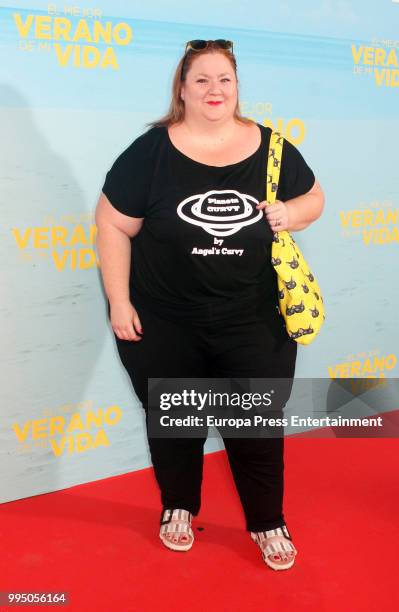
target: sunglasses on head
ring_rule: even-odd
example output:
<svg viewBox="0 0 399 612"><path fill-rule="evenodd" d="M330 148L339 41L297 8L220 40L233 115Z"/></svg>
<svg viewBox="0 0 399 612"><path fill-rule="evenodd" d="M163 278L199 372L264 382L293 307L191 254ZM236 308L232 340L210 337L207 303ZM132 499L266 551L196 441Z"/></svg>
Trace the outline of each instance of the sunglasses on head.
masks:
<svg viewBox="0 0 399 612"><path fill-rule="evenodd" d="M205 49L211 45L223 49L229 50L233 53L233 42L228 40L223 39L211 40L206 40L196 39L186 43L185 54L190 50L197 51Z"/></svg>

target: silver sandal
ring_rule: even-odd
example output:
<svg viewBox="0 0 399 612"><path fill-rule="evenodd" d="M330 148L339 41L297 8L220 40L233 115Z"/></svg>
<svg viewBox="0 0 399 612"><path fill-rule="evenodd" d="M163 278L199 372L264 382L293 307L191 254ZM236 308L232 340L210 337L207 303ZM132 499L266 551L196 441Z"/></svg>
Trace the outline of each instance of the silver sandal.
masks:
<svg viewBox="0 0 399 612"><path fill-rule="evenodd" d="M261 550L263 559L268 566L275 570L282 570L291 568L294 564L295 558L298 552L293 544L286 525L274 529L261 532L250 532L252 540L258 544ZM293 553L293 557L288 559L285 563L275 563L269 556L278 555L281 553L287 557L287 553Z"/></svg>
<svg viewBox="0 0 399 612"><path fill-rule="evenodd" d="M194 540L194 534L191 525L193 516L189 511L182 509L166 509L162 512L160 526L161 524L160 537L165 546L172 550L179 551L187 551L192 547ZM190 541L186 543L182 543L174 542L166 537L164 536L171 533L175 534L177 536L184 534L190 537Z"/></svg>

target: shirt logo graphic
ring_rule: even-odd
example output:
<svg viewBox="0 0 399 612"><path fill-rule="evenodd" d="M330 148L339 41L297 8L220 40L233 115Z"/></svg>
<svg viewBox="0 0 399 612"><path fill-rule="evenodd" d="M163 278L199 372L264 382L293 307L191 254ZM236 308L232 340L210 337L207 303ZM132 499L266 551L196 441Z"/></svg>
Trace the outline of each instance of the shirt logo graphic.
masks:
<svg viewBox="0 0 399 612"><path fill-rule="evenodd" d="M256 210L255 206L259 203L257 199L249 195L240 193L234 190L212 190L205 193L188 197L179 204L177 209L177 213L180 218L187 222L201 227L208 233L214 236L228 236L237 233L242 227L256 222L264 216L262 210Z"/></svg>

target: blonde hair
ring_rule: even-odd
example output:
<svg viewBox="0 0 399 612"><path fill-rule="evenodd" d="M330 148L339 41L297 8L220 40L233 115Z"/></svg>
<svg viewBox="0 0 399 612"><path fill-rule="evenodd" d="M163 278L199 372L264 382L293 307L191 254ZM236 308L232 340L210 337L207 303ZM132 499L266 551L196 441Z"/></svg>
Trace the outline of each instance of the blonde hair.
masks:
<svg viewBox="0 0 399 612"><path fill-rule="evenodd" d="M180 96L182 83L186 80L186 76L191 66L194 59L202 55L214 53L219 53L224 55L230 62L235 74L237 81L237 65L235 57L232 52L219 47L210 41L207 48L196 51L189 49L185 55L180 60L176 68L172 85L172 97L167 114L155 121L145 124L150 127L156 127L169 126L183 121L185 113L185 107L184 102ZM238 96L237 97L237 103L234 112L234 118L243 123L252 123L252 120L242 116L240 110Z"/></svg>

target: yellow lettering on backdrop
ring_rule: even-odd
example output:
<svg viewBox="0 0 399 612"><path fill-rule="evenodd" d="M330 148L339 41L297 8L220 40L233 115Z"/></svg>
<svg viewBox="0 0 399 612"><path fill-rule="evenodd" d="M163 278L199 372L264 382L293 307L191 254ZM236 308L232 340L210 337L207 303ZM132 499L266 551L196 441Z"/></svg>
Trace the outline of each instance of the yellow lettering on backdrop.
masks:
<svg viewBox="0 0 399 612"><path fill-rule="evenodd" d="M38 420L34 420L32 424L32 439L34 440L47 437L48 433L47 430L47 423L48 419L42 419Z"/></svg>
<svg viewBox="0 0 399 612"><path fill-rule="evenodd" d="M40 15L36 16L35 25L35 38L51 40L51 33L50 29L51 21L51 16Z"/></svg>
<svg viewBox="0 0 399 612"><path fill-rule="evenodd" d="M363 226L397 224L399 218L398 213L398 209L394 210L390 209L386 210L382 209L375 211L368 209L364 210L340 211L341 226L346 227L350 225L357 228Z"/></svg>
<svg viewBox="0 0 399 612"><path fill-rule="evenodd" d="M61 38L66 41L71 41L69 34L71 28L71 24L70 20L64 17L55 17L53 23L53 40L60 40Z"/></svg>
<svg viewBox="0 0 399 612"><path fill-rule="evenodd" d="M107 47L105 50L102 63L101 66L102 69L106 68L110 65L111 66L115 69L119 69L119 67L115 53L114 49L111 47Z"/></svg>
<svg viewBox="0 0 399 612"><path fill-rule="evenodd" d="M375 78L377 86L381 86L385 76L386 70L384 69L380 71L376 68L375 67L374 72Z"/></svg>
<svg viewBox="0 0 399 612"><path fill-rule="evenodd" d="M341 223L343 227L347 227L349 225L352 214L351 210L347 213L344 212L346 211L340 211Z"/></svg>
<svg viewBox="0 0 399 612"><path fill-rule="evenodd" d="M55 456L59 457L67 447L69 455L75 452L82 452L100 446L109 446L110 443L104 428L99 428L103 425L103 421L108 425L112 426L119 422L122 416L122 411L119 406L115 405L107 408L105 411L100 407L97 412L89 411L86 415L86 419L82 420L82 415L78 412L71 415L68 426L65 428L66 420L64 416L59 416L31 421L27 421L21 428L17 422L12 426L19 442L24 442L27 440L30 430L32 431L32 440L36 440L45 438L49 438L49 442ZM84 429L88 429L93 425L100 429L92 434ZM62 434L62 438L58 440L53 437L57 434Z"/></svg>
<svg viewBox="0 0 399 612"><path fill-rule="evenodd" d="M385 365L386 369L390 370L394 368L396 364L397 360L396 356L395 354L391 354L386 357Z"/></svg>
<svg viewBox="0 0 399 612"><path fill-rule="evenodd" d="M97 434L93 442L93 449L97 448L99 446L104 446L108 447L110 444L109 440L106 435L104 429L100 429L97 433Z"/></svg>
<svg viewBox="0 0 399 612"><path fill-rule="evenodd" d="M106 43L111 44L112 40L112 26L111 22L106 22L105 27L100 21L96 20L93 25L93 42L99 42L100 38Z"/></svg>
<svg viewBox="0 0 399 612"><path fill-rule="evenodd" d="M47 227L37 227L39 228L34 228L33 237L33 244L34 248L49 248L48 237L49 228Z"/></svg>
<svg viewBox="0 0 399 612"><path fill-rule="evenodd" d="M380 229L368 230L370 231L363 230L363 242L368 246L373 238L373 244L388 244L392 242L399 242L399 236L398 227L394 226L391 231L385 227Z"/></svg>
<svg viewBox="0 0 399 612"><path fill-rule="evenodd" d="M64 67L68 64L70 56L72 52L72 46L70 45L67 46L65 52L62 52L61 46L57 43L56 44L55 42L54 47L59 65L62 67Z"/></svg>
<svg viewBox="0 0 399 612"><path fill-rule="evenodd" d="M20 232L18 228L13 228L12 231L18 247L21 249L25 249L30 238L32 232L32 228L27 228L24 233L23 238L21 236Z"/></svg>
<svg viewBox="0 0 399 612"><path fill-rule="evenodd" d="M364 213L364 225L371 225L373 220L373 211L369 210L365 210Z"/></svg>
<svg viewBox="0 0 399 612"><path fill-rule="evenodd" d="M76 225L73 230L72 235L69 241L69 246L73 246L78 243L84 244L88 244L85 234L84 229L82 225Z"/></svg>
<svg viewBox="0 0 399 612"><path fill-rule="evenodd" d="M129 25L124 22L119 22L113 29L113 37L116 43L120 45L128 45L132 38L132 31ZM124 31L126 33L121 36Z"/></svg>
<svg viewBox="0 0 399 612"><path fill-rule="evenodd" d="M370 231L364 230L363 231L363 241L366 245L367 247L370 243L372 237L373 231L374 230L368 230Z"/></svg>
<svg viewBox="0 0 399 612"><path fill-rule="evenodd" d="M385 224L385 220L384 211L381 209L379 209L376 214L374 220L374 225L381 224Z"/></svg>
<svg viewBox="0 0 399 612"><path fill-rule="evenodd" d="M361 362L357 361L353 361L351 365L351 372L352 376L360 376L360 370Z"/></svg>
<svg viewBox="0 0 399 612"><path fill-rule="evenodd" d="M363 63L367 65L373 65L374 61L374 48L368 47L367 46L364 50L364 52Z"/></svg>
<svg viewBox="0 0 399 612"><path fill-rule="evenodd" d="M352 45L351 48L354 61L355 64L358 64L362 55L363 51L363 46L360 47L359 50L357 50L355 45Z"/></svg>
<svg viewBox="0 0 399 612"><path fill-rule="evenodd" d="M107 409L104 416L104 421L109 425L114 425L119 422L122 416L122 411L119 406L112 406L108 408ZM112 413L114 413L114 416L112 416Z"/></svg>
<svg viewBox="0 0 399 612"><path fill-rule="evenodd" d="M370 372L374 373L381 372L386 369L389 370L393 368L396 364L396 356L393 354L387 356L383 356L379 359L376 355L374 358L373 362L369 364Z"/></svg>
<svg viewBox="0 0 399 612"><path fill-rule="evenodd" d="M377 48L375 51L375 65L384 65L385 55L385 50L381 48Z"/></svg>
<svg viewBox="0 0 399 612"><path fill-rule="evenodd" d="M380 71L376 68L374 68L375 79L377 86L381 86L385 76L385 85L392 87L399 87L399 70L395 69L396 70L384 69Z"/></svg>
<svg viewBox="0 0 399 612"><path fill-rule="evenodd" d="M360 46L357 50L356 45L352 45L351 48L354 64L359 64L363 56L363 64L368 65L391 67L390 66L398 67L398 60L395 47L388 52L383 48L366 47Z"/></svg>
<svg viewBox="0 0 399 612"><path fill-rule="evenodd" d="M49 429L49 436L53 436L57 433L61 434L64 433L65 421L65 417L61 416L55 416L57 417L52 417L50 418Z"/></svg>
<svg viewBox="0 0 399 612"><path fill-rule="evenodd" d="M26 38L28 34L32 24L34 17L33 15L28 15L26 18L25 23L23 23L20 14L16 13L15 12L13 16L17 27L19 34L22 38Z"/></svg>
<svg viewBox="0 0 399 612"><path fill-rule="evenodd" d="M94 244L96 239L97 231L97 225L93 224L91 224L90 227L90 232L89 236L90 236L89 240L90 244Z"/></svg>
<svg viewBox="0 0 399 612"><path fill-rule="evenodd" d="M362 223L362 211L356 210L352 212L352 226L358 228L356 227L361 227Z"/></svg>
<svg viewBox="0 0 399 612"><path fill-rule="evenodd" d="M84 41L89 43L93 42L97 43L102 41L110 45L113 41L120 46L125 46L129 44L133 37L132 29L127 22L120 22L112 27L112 22L108 21L104 24L97 19L88 23L86 19L80 19L77 24L73 33L71 33L72 27L72 23L70 19L66 17L53 17L49 15L27 15L24 22L19 13L14 13L13 16L20 37L27 38L34 22L34 37L41 39L70 42ZM108 52L106 62L110 63L110 55ZM92 28L92 34L90 30L90 25Z"/></svg>
<svg viewBox="0 0 399 612"><path fill-rule="evenodd" d="M61 456L63 452L66 442L66 436L65 436L60 440L59 444L55 439L50 439L50 444L52 448L54 455L57 457Z"/></svg>
<svg viewBox="0 0 399 612"><path fill-rule="evenodd" d="M372 367L370 359L366 359L363 364L362 372L363 374L367 373L371 373L374 371Z"/></svg>
<svg viewBox="0 0 399 612"><path fill-rule="evenodd" d="M337 364L333 366L328 367L329 374L331 378L337 378L339 374L341 378L358 377L375 378L379 370L380 374L379 377L384 377L384 369L390 370L394 368L397 362L396 354L391 354L387 356L374 357L373 362L370 358L366 358L363 362L355 361Z"/></svg>
<svg viewBox="0 0 399 612"><path fill-rule="evenodd" d="M65 432L69 433L76 429L84 430L84 427L80 413L76 413L71 416L71 418L70 422Z"/></svg>
<svg viewBox="0 0 399 612"><path fill-rule="evenodd" d="M285 128L283 125L283 119L278 118L276 127L274 123L271 119L268 118L263 120L263 125L279 132L293 144L295 145L299 144L304 140L306 131L304 122L298 118L294 118L290 120L286 123ZM293 135L293 132L296 128L298 131L297 135Z"/></svg>
<svg viewBox="0 0 399 612"><path fill-rule="evenodd" d="M103 409L99 408L96 415L96 413L92 411L88 411L86 414L86 428L89 429L93 424L99 428L102 424L103 419L102 415L103 413Z"/></svg>
<svg viewBox="0 0 399 612"><path fill-rule="evenodd" d="M96 47L92 46L86 46L82 48L83 52L83 66L86 68L95 68L98 64L100 60L100 52ZM90 59L90 53L92 56Z"/></svg>
<svg viewBox="0 0 399 612"><path fill-rule="evenodd" d="M390 232L385 228L380 229L382 230L376 230L375 233L375 239L379 234L379 243L381 244L385 244L390 242Z"/></svg>
<svg viewBox="0 0 399 612"><path fill-rule="evenodd" d="M63 67L67 66L73 52L73 64L77 67L94 68L99 65L103 69L111 66L115 69L119 69L119 67L114 49L111 46L106 48L101 60L101 53L96 47L90 46L83 47L81 52L81 45L67 45L67 46L64 52L59 44L55 42L54 47L59 65Z"/></svg>
<svg viewBox="0 0 399 612"><path fill-rule="evenodd" d="M20 428L18 424L17 423L13 424L13 426L12 427L16 435L19 442L24 442L27 438L31 424L31 421L27 421L24 425L22 431Z"/></svg>
<svg viewBox="0 0 399 612"><path fill-rule="evenodd" d="M72 40L75 41L82 39L86 40L88 42L92 42L92 40L90 32L87 23L85 19L80 19L76 27L74 35Z"/></svg>
<svg viewBox="0 0 399 612"><path fill-rule="evenodd" d="M50 244L54 246L75 246L76 244L89 245L94 245L97 233L97 229L96 225L91 224L86 235L84 225L76 225L72 230L71 235L68 239L68 228L64 226L41 227L27 228L23 233L17 228L12 228L12 233L19 248L23 249L27 247L33 231L33 247L38 249L41 248L49 248Z"/></svg>
<svg viewBox="0 0 399 612"><path fill-rule="evenodd" d="M59 256L57 252L58 251L52 251L52 255L56 268L58 271L62 271L64 268L69 255L69 250L65 250L62 256L60 258Z"/></svg>
<svg viewBox="0 0 399 612"><path fill-rule="evenodd" d="M396 54L396 50L393 48L392 48L389 53L387 60L387 64L385 65L389 66L393 65L394 66L398 66L398 62Z"/></svg>
<svg viewBox="0 0 399 612"><path fill-rule="evenodd" d="M70 260L70 265L71 269L76 269L77 266L80 269L88 269L96 265L99 267L100 265L93 250L88 248L86 249L73 249L71 250L67 249L63 251L62 255L59 255L57 251L52 251L51 254L52 258L57 270L62 271L66 266L69 258Z"/></svg>
<svg viewBox="0 0 399 612"><path fill-rule="evenodd" d="M83 452L89 450L90 448L95 449L99 446L103 446L108 447L110 444L109 440L106 435L104 429L100 429L94 438L88 432L81 433L74 436L73 435L65 436L58 442L54 439L50 439L50 444L54 454L57 457L61 456L64 451L66 444L68 444L68 454L72 454L75 452Z"/></svg>
<svg viewBox="0 0 399 612"><path fill-rule="evenodd" d="M82 433L77 435L75 441L76 447L76 451L80 453L81 452L88 451L92 444L92 439L90 434L88 433Z"/></svg>
<svg viewBox="0 0 399 612"><path fill-rule="evenodd" d="M68 232L67 228L64 226L52 226L51 229L51 244L54 246L58 244L58 243L62 245L62 246L66 246L67 244L67 240L66 242Z"/></svg>
<svg viewBox="0 0 399 612"><path fill-rule="evenodd" d="M88 269L92 267L96 264L96 258L95 254L92 249L86 248L88 249L80 249L79 252L79 269ZM87 257L87 258L85 262L85 257Z"/></svg>
<svg viewBox="0 0 399 612"><path fill-rule="evenodd" d="M379 378L375 377L366 377L362 379L352 379L350 382L352 393L357 393L366 391L372 388L378 387L384 385L385 385L385 377L382 373Z"/></svg>

